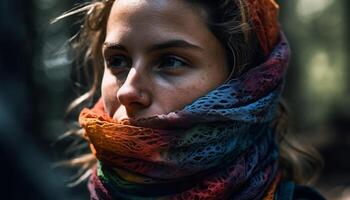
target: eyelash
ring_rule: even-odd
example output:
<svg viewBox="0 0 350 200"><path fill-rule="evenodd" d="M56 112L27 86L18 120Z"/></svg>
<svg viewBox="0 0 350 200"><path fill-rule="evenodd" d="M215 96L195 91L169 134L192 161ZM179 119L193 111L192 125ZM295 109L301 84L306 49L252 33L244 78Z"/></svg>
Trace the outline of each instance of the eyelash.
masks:
<svg viewBox="0 0 350 200"><path fill-rule="evenodd" d="M162 56L159 63L159 66L163 65L164 66L165 66L167 61L171 61L180 63L181 64L176 66L170 67L169 66L166 68L170 69L173 68L173 69L175 68L176 69L180 67L188 66L188 62L183 59L173 55L164 55L166 56Z"/></svg>
<svg viewBox="0 0 350 200"><path fill-rule="evenodd" d="M159 61L156 62L157 70L164 70L169 71L177 69L182 67L189 66L188 62L185 60L177 56L173 55L164 55L159 58ZM121 56L117 55L119 56L110 56L107 60L107 67L113 70L115 70L116 73L121 72L127 70L131 67L131 61L125 56ZM170 60L174 66L165 66ZM119 62L119 65L114 65L116 64L112 62ZM174 63L178 62L177 63L177 64Z"/></svg>
<svg viewBox="0 0 350 200"><path fill-rule="evenodd" d="M126 69L126 68L130 68L131 65L129 64L131 63L129 59L127 57L123 56L111 56L106 60L107 66L107 67L113 70L122 71ZM116 66L115 63L116 61L123 62L127 63L125 65L127 66L119 66L121 65ZM125 60L122 60L123 59Z"/></svg>

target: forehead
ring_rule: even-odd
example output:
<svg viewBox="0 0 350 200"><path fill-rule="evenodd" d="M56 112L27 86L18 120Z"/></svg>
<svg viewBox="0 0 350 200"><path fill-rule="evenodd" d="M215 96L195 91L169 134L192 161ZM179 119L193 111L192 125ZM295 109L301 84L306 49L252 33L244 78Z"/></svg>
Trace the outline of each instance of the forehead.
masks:
<svg viewBox="0 0 350 200"><path fill-rule="evenodd" d="M115 42L119 42L118 40L133 38L133 41L138 38L142 40L137 42L144 42L145 39L159 40L171 37L182 37L184 36L199 39L205 39L206 34L210 34L200 9L182 0L118 0L114 2L111 10L107 25L107 30L106 41Z"/></svg>

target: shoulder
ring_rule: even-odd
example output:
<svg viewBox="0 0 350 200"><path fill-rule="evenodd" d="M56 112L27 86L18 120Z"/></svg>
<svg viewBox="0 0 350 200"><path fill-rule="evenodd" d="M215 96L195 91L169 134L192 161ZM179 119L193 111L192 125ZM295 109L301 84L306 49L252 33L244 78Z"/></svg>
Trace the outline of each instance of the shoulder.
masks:
<svg viewBox="0 0 350 200"><path fill-rule="evenodd" d="M295 185L294 189L293 200L325 200L325 199L321 194L311 187L302 185Z"/></svg>
<svg viewBox="0 0 350 200"><path fill-rule="evenodd" d="M275 200L326 200L322 195L313 188L308 186L300 185L298 185L292 182L288 181L289 182L282 182L278 187L276 196Z"/></svg>

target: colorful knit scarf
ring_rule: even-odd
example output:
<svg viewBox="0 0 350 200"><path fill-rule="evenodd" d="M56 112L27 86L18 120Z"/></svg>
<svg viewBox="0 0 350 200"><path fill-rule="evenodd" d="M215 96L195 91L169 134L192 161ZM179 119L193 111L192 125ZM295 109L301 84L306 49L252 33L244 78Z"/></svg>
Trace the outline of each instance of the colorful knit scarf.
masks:
<svg viewBox="0 0 350 200"><path fill-rule="evenodd" d="M82 110L79 120L91 145L92 151L98 159L98 163L89 181L89 188L91 195L91 199L115 199L138 200L165 199L236 199L241 200L264 199L280 199L277 190L280 180L280 175L278 171L278 148L274 131L270 126L271 122L275 117L276 110L283 85L283 78L288 64L289 54L289 47L283 34L279 34L279 28L277 20L278 6L273 0L247 0L246 3L253 30L257 36L261 47L268 59L263 63L237 78L232 78L227 82L192 103L181 110L163 115L134 120L115 121L106 114L101 100L91 109Z"/></svg>
<svg viewBox="0 0 350 200"><path fill-rule="evenodd" d="M283 81L289 58L289 47L284 35L280 34L278 42L265 62L237 78L232 78L224 84L188 105L184 109L167 114L142 119L118 121L112 119L105 113L102 101L98 102L93 109L82 109L79 120L81 125L84 129L92 150L98 160L98 164L90 179L89 188L92 199L122 199L133 200L166 199L235 199L243 200L260 199L273 199L279 179L278 166L278 147L276 143L274 130L269 126L274 118L283 86Z"/></svg>

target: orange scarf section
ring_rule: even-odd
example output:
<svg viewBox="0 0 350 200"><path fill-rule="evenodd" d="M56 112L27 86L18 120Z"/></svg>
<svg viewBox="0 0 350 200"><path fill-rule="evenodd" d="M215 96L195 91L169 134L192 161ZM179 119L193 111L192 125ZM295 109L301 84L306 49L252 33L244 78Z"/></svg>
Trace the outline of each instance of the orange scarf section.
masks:
<svg viewBox="0 0 350 200"><path fill-rule="evenodd" d="M269 53L273 48L276 44L278 37L280 26L279 28L278 17L279 7L277 3L273 0L246 0L249 16L252 22L253 26L253 32L257 35L260 45L266 57Z"/></svg>

